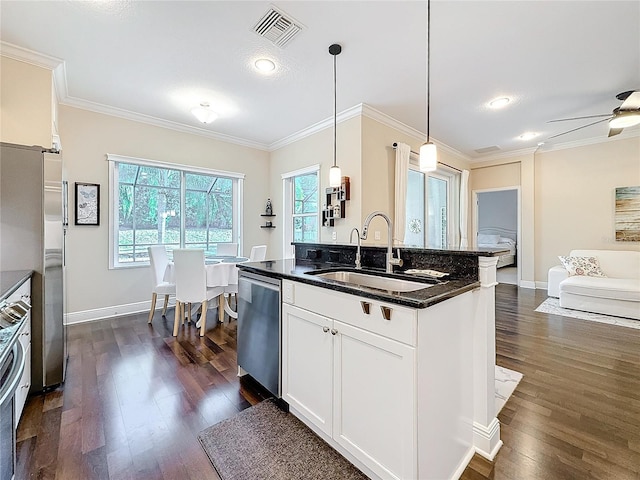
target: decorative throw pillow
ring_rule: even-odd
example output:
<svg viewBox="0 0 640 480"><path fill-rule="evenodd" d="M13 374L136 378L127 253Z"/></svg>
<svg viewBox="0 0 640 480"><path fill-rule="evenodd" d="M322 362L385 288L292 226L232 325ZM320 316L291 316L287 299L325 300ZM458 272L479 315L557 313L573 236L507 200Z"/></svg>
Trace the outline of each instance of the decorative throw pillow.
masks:
<svg viewBox="0 0 640 480"><path fill-rule="evenodd" d="M599 264L597 257L564 256L558 256L563 265L568 271L570 276L580 275L585 276L602 277L606 277Z"/></svg>

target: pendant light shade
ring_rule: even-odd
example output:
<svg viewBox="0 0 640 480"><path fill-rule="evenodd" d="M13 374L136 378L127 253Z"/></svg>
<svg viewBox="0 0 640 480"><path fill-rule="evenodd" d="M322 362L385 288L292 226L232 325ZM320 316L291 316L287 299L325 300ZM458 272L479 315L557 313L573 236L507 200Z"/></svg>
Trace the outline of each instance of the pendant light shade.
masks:
<svg viewBox="0 0 640 480"><path fill-rule="evenodd" d="M199 106L195 107L191 110L192 114L201 122L205 124L211 123L217 119L218 117L217 113L212 110L211 109L209 104L203 101Z"/></svg>
<svg viewBox="0 0 640 480"><path fill-rule="evenodd" d="M430 48L431 44L430 39L430 0L428 0L427 5L427 95L426 116L427 138L426 142L420 147L419 155L420 157L420 170L425 172L437 170L437 152L436 145L430 141Z"/></svg>
<svg viewBox="0 0 640 480"><path fill-rule="evenodd" d="M437 168L437 149L435 144L431 142L426 142L420 147L419 156L420 170L424 172L435 171Z"/></svg>
<svg viewBox="0 0 640 480"><path fill-rule="evenodd" d="M342 47L338 44L332 44L329 48L329 52L333 57L334 88L334 134L333 145L334 149L333 156L333 165L330 169L329 183L330 187L340 187L341 183L341 169L337 165L336 161L337 153L337 139L336 135L337 129L337 100L336 77L336 56L341 53Z"/></svg>

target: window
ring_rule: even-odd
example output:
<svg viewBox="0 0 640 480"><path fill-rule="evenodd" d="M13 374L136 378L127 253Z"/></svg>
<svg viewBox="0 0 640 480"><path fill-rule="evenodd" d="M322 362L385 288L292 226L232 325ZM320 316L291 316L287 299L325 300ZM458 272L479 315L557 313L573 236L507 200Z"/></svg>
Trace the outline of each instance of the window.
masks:
<svg viewBox="0 0 640 480"><path fill-rule="evenodd" d="M311 167L282 175L284 194L285 220L284 250L285 257L290 257L293 253L292 242L306 242L313 243L318 241L319 235L319 182L318 178L319 166Z"/></svg>
<svg viewBox="0 0 640 480"><path fill-rule="evenodd" d="M451 171L440 169L435 172L426 173L419 171L416 166L411 165L408 176L407 193L405 244L413 246L431 248L446 248L451 245L457 244L459 236L457 225L458 221L458 207L459 175Z"/></svg>
<svg viewBox="0 0 640 480"><path fill-rule="evenodd" d="M228 242L239 243L241 225L239 203L242 178L241 174L193 168L188 170L181 166L124 157L108 155L110 162L110 184L112 204L109 219L111 236L110 249L111 267L135 266L148 264L148 245L165 244L168 250L175 248L201 248L211 255L216 255L216 244Z"/></svg>

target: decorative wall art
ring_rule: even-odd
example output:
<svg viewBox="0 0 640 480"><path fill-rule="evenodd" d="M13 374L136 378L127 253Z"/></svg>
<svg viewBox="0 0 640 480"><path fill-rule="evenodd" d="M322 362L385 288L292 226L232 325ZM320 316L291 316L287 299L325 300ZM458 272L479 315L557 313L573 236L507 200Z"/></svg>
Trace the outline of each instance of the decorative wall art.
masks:
<svg viewBox="0 0 640 480"><path fill-rule="evenodd" d="M100 188L99 184L80 183L76 182L75 185L75 225L99 225L99 216Z"/></svg>
<svg viewBox="0 0 640 480"><path fill-rule="evenodd" d="M615 197L615 229L616 241L640 241L640 186L632 186L628 187L620 187L616 188Z"/></svg>

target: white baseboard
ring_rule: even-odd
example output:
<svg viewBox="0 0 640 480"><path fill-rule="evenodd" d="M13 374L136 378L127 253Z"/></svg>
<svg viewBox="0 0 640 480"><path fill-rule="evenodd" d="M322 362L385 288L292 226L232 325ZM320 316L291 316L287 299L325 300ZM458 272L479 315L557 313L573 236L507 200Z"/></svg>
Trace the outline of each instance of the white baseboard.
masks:
<svg viewBox="0 0 640 480"><path fill-rule="evenodd" d="M462 475L473 457L475 453L475 447L470 447L467 453L462 460L452 476L450 477L453 479L459 479Z"/></svg>
<svg viewBox="0 0 640 480"><path fill-rule="evenodd" d="M534 281L530 281L520 280L519 286L523 288L535 289L536 288L536 284Z"/></svg>
<svg viewBox="0 0 640 480"><path fill-rule="evenodd" d="M536 288L537 289L549 290L548 289L548 282L537 281L535 282Z"/></svg>
<svg viewBox="0 0 640 480"><path fill-rule="evenodd" d="M145 312L149 312L151 305L151 301L144 301L142 302L138 302L81 311L68 313L66 317L66 324L68 325L118 317L120 316ZM163 302L159 302L160 304L156 310L161 310L162 308Z"/></svg>
<svg viewBox="0 0 640 480"><path fill-rule="evenodd" d="M500 437L500 424L497 418L494 417L488 426L482 425L474 421L473 428L474 447L477 453L490 461L493 461L503 443Z"/></svg>

